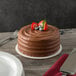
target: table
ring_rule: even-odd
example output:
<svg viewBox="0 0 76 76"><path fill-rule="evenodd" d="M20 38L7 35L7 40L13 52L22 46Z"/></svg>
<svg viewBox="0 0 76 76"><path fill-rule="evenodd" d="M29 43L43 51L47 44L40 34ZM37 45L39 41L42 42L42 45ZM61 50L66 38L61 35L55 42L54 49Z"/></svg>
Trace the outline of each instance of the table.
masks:
<svg viewBox="0 0 76 76"><path fill-rule="evenodd" d="M17 39L10 41L4 45L0 47L0 51L2 51L10 53L14 55L20 59L23 65L25 73L25 76L41 76L53 65L56 60L57 62L57 60L62 54L66 53L70 53L74 47L75 49L76 47L76 29L60 29L64 31L64 33L65 34L61 35L61 43L63 47L63 50L60 55L57 56L52 58L41 60L37 60L25 58L16 53L15 48L16 43L17 45ZM12 35L13 32L2 32L4 33L0 33L0 40L8 36Z"/></svg>

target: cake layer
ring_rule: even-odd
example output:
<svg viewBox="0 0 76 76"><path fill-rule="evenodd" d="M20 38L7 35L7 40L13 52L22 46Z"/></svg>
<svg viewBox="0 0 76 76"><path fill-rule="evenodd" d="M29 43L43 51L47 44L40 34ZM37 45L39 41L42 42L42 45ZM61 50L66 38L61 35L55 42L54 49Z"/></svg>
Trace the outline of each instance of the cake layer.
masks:
<svg viewBox="0 0 76 76"><path fill-rule="evenodd" d="M36 57L42 57L51 55L55 53L59 50L60 47L59 47L54 50L50 52L44 52L46 51L42 52L37 53L39 52L36 53L34 52L35 53L30 52L26 52L29 50L25 51L20 48L17 49L21 50L19 51L26 55Z"/></svg>
<svg viewBox="0 0 76 76"><path fill-rule="evenodd" d="M38 42L36 40L35 42L32 42L32 41L27 41L20 38L18 38L18 44L20 44L27 47L32 47L33 48L33 47L41 47L42 48L42 47L52 47L50 45L52 45L57 43L60 42L60 39L57 39L53 41L50 41L50 40L46 42L44 41ZM45 43L47 43L45 44ZM46 45L46 44L48 44Z"/></svg>
<svg viewBox="0 0 76 76"><path fill-rule="evenodd" d="M31 25L26 25L28 26L24 26L23 29L22 27L18 34L18 47L21 52L28 55L35 56L45 56L55 53L57 50L58 52L58 50L60 47L60 34L58 28L54 27L55 26L48 25L48 30L44 31L35 30L31 30Z"/></svg>

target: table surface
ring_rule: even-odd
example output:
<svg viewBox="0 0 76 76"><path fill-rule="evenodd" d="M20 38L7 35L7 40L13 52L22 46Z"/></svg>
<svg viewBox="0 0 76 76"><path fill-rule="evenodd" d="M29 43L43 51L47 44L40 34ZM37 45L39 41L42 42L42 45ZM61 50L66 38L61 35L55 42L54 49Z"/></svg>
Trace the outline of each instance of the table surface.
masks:
<svg viewBox="0 0 76 76"><path fill-rule="evenodd" d="M2 46L0 46L0 51L2 51L10 53L14 55L20 59L23 65L25 73L26 76L41 76L53 65L56 60L57 62L57 60L62 54L66 53L70 53L72 50L72 49L76 48L76 29L60 29L65 32L63 33L65 34L61 35L61 42L63 49L63 50L60 55L57 56L52 58L41 60L37 60L25 58L16 53L15 48L15 47L17 43L17 39L10 41ZM2 40L2 39L12 35L13 32L3 32L5 33L0 33L0 40Z"/></svg>

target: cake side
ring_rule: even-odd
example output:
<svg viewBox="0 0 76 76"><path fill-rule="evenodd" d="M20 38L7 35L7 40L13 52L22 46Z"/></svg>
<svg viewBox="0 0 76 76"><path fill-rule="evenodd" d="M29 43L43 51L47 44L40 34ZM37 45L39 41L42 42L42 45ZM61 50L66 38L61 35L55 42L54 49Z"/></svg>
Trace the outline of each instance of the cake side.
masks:
<svg viewBox="0 0 76 76"><path fill-rule="evenodd" d="M31 25L27 25L27 26L22 27L18 33L18 48L20 51L21 52L24 54L31 56L39 57L46 56L50 55L58 51L60 47L60 36L59 29L51 25L48 25L48 29L46 31L32 30L31 29Z"/></svg>

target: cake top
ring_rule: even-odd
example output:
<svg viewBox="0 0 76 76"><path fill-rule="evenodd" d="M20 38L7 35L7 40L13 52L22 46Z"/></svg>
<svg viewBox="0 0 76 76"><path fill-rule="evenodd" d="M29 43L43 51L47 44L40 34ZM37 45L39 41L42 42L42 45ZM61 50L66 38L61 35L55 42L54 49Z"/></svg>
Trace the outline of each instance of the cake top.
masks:
<svg viewBox="0 0 76 76"><path fill-rule="evenodd" d="M22 27L20 31L19 32L19 36L23 38L24 39L31 41L33 40L34 41L45 40L49 39L47 40L52 39L52 40L59 37L60 33L59 34L59 29L51 25L48 25L46 21L44 20L40 21L39 23L33 22L32 24Z"/></svg>

